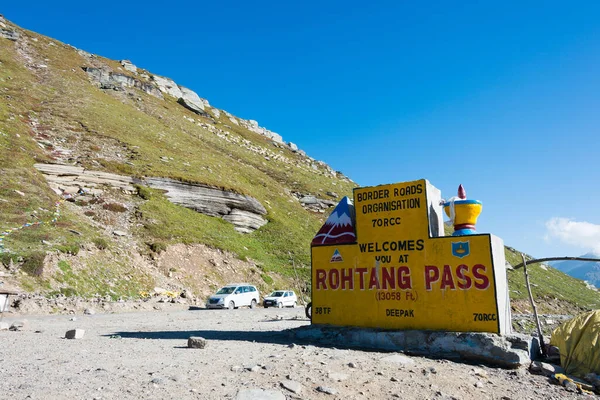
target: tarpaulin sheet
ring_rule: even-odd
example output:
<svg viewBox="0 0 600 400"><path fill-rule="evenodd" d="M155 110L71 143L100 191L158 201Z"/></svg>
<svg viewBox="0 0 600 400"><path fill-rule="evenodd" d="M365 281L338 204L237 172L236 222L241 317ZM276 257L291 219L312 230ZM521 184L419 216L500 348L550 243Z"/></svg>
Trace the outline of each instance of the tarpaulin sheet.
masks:
<svg viewBox="0 0 600 400"><path fill-rule="evenodd" d="M583 377L590 372L600 374L600 310L594 310L580 315L562 324L553 331L550 344L558 347L560 351L561 365L567 374Z"/></svg>

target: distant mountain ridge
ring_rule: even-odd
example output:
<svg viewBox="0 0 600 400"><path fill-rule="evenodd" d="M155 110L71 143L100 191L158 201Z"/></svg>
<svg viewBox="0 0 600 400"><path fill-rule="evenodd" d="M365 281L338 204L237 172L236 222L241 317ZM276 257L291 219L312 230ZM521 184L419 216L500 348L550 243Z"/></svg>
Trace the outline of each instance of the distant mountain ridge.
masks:
<svg viewBox="0 0 600 400"><path fill-rule="evenodd" d="M597 258L599 262L582 261L572 260L552 262L550 264L555 268L571 276L588 282L600 289L600 255L594 252L590 252L579 257L583 258Z"/></svg>

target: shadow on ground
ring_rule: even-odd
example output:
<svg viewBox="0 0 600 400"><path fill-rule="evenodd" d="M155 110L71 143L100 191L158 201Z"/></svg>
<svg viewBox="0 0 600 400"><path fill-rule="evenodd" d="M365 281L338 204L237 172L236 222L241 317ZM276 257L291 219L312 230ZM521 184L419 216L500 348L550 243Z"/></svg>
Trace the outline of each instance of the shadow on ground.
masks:
<svg viewBox="0 0 600 400"><path fill-rule="evenodd" d="M277 344L290 344L293 342L292 329L288 329L281 331L232 331L210 330L171 331L125 332L116 332L102 336L109 337L119 336L124 339L169 339L186 340L193 336L199 336L209 340L221 340L244 341Z"/></svg>

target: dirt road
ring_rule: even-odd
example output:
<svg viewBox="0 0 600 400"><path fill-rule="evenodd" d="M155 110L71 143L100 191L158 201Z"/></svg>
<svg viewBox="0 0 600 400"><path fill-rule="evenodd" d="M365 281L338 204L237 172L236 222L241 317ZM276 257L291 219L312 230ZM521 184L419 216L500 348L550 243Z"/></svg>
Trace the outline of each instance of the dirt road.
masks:
<svg viewBox="0 0 600 400"><path fill-rule="evenodd" d="M302 308L288 309L189 310L182 305L174 305L160 312L138 312L115 314L75 315L75 322L70 315L5 317L4 322L12 323L26 319L27 323L22 331L0 331L0 399L302 399L566 399L583 397L549 383L546 377L533 375L523 370L512 371L397 354L338 349L311 344L294 344L284 330L308 324ZM187 341L190 336L203 336L208 342L204 349L187 348ZM75 328L86 330L83 338L72 340L64 339L66 331Z"/></svg>

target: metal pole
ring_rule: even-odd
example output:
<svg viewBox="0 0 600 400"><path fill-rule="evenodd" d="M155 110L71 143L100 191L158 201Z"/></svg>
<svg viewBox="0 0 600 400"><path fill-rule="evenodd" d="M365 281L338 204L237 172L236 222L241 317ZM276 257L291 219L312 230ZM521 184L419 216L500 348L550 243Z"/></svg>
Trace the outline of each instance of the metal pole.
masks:
<svg viewBox="0 0 600 400"><path fill-rule="evenodd" d="M522 252L521 255L523 260L523 264L525 279L530 301L532 306L534 316L537 328L539 341L540 341L540 349L543 357L547 356L541 327L537 312L537 309L535 304L530 286L527 270L527 265L524 254Z"/></svg>

